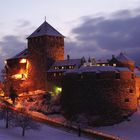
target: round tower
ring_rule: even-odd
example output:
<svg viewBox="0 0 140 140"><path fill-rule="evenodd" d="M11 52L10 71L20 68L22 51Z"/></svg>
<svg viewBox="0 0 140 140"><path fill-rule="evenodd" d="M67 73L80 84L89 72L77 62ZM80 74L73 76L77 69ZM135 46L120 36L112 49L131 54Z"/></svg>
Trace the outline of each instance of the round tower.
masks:
<svg viewBox="0 0 140 140"><path fill-rule="evenodd" d="M29 65L29 80L33 89L46 89L47 79L47 71L54 62L54 61L59 60L64 60L64 36L62 35L50 25L45 21L42 25L35 30L27 39L28 39L28 49L29 53L28 57Z"/></svg>
<svg viewBox="0 0 140 140"><path fill-rule="evenodd" d="M135 65L135 61L134 61L126 56L126 54L121 52L116 58L118 60L120 64L119 65L123 67L125 67L123 66L127 67L132 71L134 71Z"/></svg>

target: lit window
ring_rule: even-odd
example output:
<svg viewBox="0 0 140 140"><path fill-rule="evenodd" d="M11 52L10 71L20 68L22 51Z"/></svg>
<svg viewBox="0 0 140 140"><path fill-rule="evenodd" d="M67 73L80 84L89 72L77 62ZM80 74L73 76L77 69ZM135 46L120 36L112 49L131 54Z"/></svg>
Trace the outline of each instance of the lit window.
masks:
<svg viewBox="0 0 140 140"><path fill-rule="evenodd" d="M56 74L56 73L53 74L55 78Z"/></svg>
<svg viewBox="0 0 140 140"><path fill-rule="evenodd" d="M64 69L63 65L61 68Z"/></svg>
<svg viewBox="0 0 140 140"><path fill-rule="evenodd" d="M59 77L60 76L63 74L59 73Z"/></svg>
<svg viewBox="0 0 140 140"><path fill-rule="evenodd" d="M73 66L69 66L69 69L73 68L71 67Z"/></svg>
<svg viewBox="0 0 140 140"><path fill-rule="evenodd" d="M4 61L5 64L7 64L7 61Z"/></svg>
<svg viewBox="0 0 140 140"><path fill-rule="evenodd" d="M28 61L26 59L22 59L21 58L20 63L26 63Z"/></svg>
<svg viewBox="0 0 140 140"><path fill-rule="evenodd" d="M17 80L19 79L22 80L26 80L27 76L27 74L17 74L10 76L14 79L18 79Z"/></svg>
<svg viewBox="0 0 140 140"><path fill-rule="evenodd" d="M83 79L83 75L81 75L81 79Z"/></svg>
<svg viewBox="0 0 140 140"><path fill-rule="evenodd" d="M100 66L100 64L97 64L97 66Z"/></svg>
<svg viewBox="0 0 140 140"><path fill-rule="evenodd" d="M102 64L102 66L105 66L105 64Z"/></svg>
<svg viewBox="0 0 140 140"><path fill-rule="evenodd" d="M114 62L113 64L114 68L116 65Z"/></svg>

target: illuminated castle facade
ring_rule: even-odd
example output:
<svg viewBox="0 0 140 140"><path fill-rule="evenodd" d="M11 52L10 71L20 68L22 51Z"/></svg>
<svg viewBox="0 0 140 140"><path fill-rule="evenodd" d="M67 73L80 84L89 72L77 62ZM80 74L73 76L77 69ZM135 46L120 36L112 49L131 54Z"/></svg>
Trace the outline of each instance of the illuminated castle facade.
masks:
<svg viewBox="0 0 140 140"><path fill-rule="evenodd" d="M121 110L125 110L130 112L134 112L137 108L137 105L140 92L140 74L139 70L135 68L135 62L127 57L124 53L120 53L117 57L113 56L110 60L97 60L94 58L90 58L87 60L83 57L79 59L70 59L69 54L64 61L64 36L61 34L45 21L42 25L38 28L27 38L28 44L27 48L18 54L11 58L6 60L5 70L6 70L5 80L5 84L7 87L7 94L8 92L8 87L13 86L19 93L24 91L41 89L51 93L54 92L58 93L62 91L62 106L65 112L78 113L87 112L88 108L90 112L103 112L107 107L112 106L116 109ZM100 106L101 110L95 111Z"/></svg>

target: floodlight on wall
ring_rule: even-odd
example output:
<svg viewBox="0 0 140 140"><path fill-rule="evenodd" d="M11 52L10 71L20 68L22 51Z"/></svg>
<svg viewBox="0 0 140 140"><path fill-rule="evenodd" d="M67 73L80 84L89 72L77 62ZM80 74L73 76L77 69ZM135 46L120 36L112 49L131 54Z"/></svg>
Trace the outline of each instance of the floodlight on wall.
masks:
<svg viewBox="0 0 140 140"><path fill-rule="evenodd" d="M19 63L27 63L27 59L21 59Z"/></svg>

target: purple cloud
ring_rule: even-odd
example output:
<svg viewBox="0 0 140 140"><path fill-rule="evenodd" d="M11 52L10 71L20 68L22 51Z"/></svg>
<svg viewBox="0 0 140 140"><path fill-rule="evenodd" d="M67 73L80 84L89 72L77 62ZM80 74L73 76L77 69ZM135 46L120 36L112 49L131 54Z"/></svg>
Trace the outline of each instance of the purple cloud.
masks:
<svg viewBox="0 0 140 140"><path fill-rule="evenodd" d="M138 53L140 50L140 11L137 9L132 11L128 10L124 10L114 13L107 17L100 16L98 17L92 17L92 16L81 18L82 22L82 24L72 30L71 32L75 37L75 41L71 41L71 40L66 41L66 52L72 56L73 57L82 57L82 55L89 56L90 54L91 58L93 56L99 58L105 57L109 57L113 54L117 54L121 51L125 51L126 53L140 64L139 61L140 57Z"/></svg>

